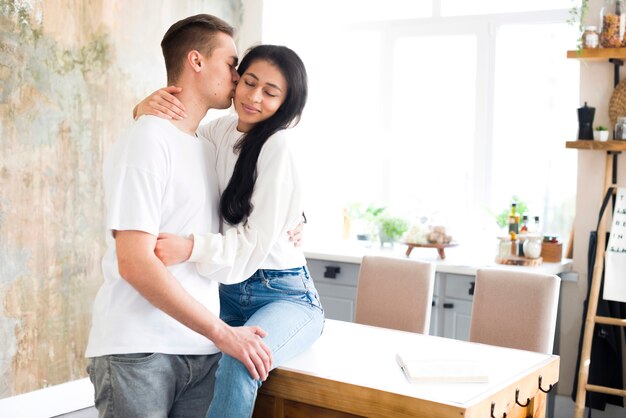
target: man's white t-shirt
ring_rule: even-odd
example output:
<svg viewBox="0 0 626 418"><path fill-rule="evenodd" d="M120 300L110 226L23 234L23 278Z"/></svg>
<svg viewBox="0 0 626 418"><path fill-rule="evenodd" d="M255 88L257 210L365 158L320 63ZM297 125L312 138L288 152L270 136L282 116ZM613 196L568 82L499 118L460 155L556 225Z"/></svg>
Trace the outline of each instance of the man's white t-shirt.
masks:
<svg viewBox="0 0 626 418"><path fill-rule="evenodd" d="M142 116L122 139L116 143L106 157L104 167L104 183L107 212L107 251L102 262L104 282L98 292L94 303L92 324L86 356L91 357L112 354L159 352L169 354L212 354L219 351L210 340L186 327L151 304L120 276L112 230L140 230L156 236L162 231L185 237L200 230L206 233L217 232L219 225L216 206L219 201L214 169L215 153L213 145L205 139L186 134L175 127L171 122L151 116ZM189 293L213 313L219 316L219 302L218 283L199 275L194 263L187 262L168 267L172 274Z"/></svg>

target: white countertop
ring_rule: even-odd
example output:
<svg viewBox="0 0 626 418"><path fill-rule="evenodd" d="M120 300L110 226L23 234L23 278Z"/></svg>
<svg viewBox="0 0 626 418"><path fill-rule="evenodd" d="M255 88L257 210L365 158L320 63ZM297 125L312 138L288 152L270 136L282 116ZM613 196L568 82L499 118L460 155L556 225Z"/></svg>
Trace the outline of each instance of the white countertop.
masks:
<svg viewBox="0 0 626 418"><path fill-rule="evenodd" d="M441 261L435 248L414 248L409 257L414 259L436 263L436 272L466 275L475 275L478 268L497 268L513 270L528 271L549 274L557 274L572 270L572 259L563 259L558 263L543 263L539 266L532 267L503 265L495 263L495 243L492 252L486 251L477 252L477 248L462 244L458 246L445 249L446 259ZM395 244L394 248L367 247L356 241L340 241L321 244L314 244L308 243L303 246L305 257L311 260L320 260L360 264L363 255L374 255L405 258L407 246L402 244Z"/></svg>
<svg viewBox="0 0 626 418"><path fill-rule="evenodd" d="M544 354L449 339L326 319L324 330L320 338L308 350L288 361L279 368L282 369L421 399L454 405L470 405L515 381L515 378L544 365L558 357ZM469 359L478 362L489 378L487 383L435 383L431 382L418 384L409 383L395 359L397 351L414 351L422 359L436 359L450 361Z"/></svg>

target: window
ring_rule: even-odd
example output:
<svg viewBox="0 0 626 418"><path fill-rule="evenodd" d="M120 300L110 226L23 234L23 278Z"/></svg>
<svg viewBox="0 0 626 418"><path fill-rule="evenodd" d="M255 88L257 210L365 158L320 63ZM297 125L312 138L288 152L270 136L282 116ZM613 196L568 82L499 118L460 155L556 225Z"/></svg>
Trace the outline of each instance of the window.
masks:
<svg viewBox="0 0 626 418"><path fill-rule="evenodd" d="M307 231L307 237L340 238L343 208L354 202L378 204L413 220L424 217L447 224L462 243L481 237L493 240L499 232L494 215L508 208L514 195L527 203L531 215L539 215L546 232L558 234L566 241L573 219L577 155L565 149L564 142L576 136L579 75L577 62L565 59L565 51L574 47L577 37L576 28L567 24L570 0L526 2L522 9L517 2L439 0L380 2L311 2L305 13L295 13L289 0L264 0L263 42L289 45L304 59L309 76L310 97L301 123L290 132L301 164L300 175L307 199L306 210L311 227Z"/></svg>
<svg viewBox="0 0 626 418"><path fill-rule="evenodd" d="M527 0L523 1L511 0L482 0L478 1L456 0L441 0L442 16L457 16L504 13L510 13L558 9L567 9L574 6L572 0Z"/></svg>

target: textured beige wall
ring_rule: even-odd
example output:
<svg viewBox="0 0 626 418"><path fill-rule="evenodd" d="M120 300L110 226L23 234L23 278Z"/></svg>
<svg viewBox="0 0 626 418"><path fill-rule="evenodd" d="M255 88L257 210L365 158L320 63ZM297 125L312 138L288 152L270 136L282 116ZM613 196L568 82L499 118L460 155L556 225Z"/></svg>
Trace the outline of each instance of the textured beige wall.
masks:
<svg viewBox="0 0 626 418"><path fill-rule="evenodd" d="M104 250L103 207L101 181L102 155L130 120L131 107L142 97L166 82L159 45L163 33L176 20L195 13L213 13L239 27L242 4L237 0L136 0L0 0L0 398L33 390L85 376L83 355L90 324L91 302L101 281L100 260Z"/></svg>

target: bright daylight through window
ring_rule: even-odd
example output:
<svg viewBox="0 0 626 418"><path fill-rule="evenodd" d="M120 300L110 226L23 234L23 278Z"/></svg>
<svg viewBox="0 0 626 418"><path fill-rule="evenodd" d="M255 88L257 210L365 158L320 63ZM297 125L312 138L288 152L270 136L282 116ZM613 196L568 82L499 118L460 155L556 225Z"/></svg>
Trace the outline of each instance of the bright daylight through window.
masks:
<svg viewBox="0 0 626 418"><path fill-rule="evenodd" d="M495 243L495 237L502 233L496 216L509 208L513 198L524 203L530 216L539 216L544 232L558 235L566 243L573 223L577 154L565 149L565 141L576 137L579 76L578 62L566 59L566 50L576 48L577 28L566 23L571 0L542 0L522 2L487 0L440 0L334 1L296 2L285 0L264 0L263 42L288 45L299 53L307 66L310 83L310 97L301 124L289 133L300 164L300 176L305 189L308 239L341 239L344 210L354 209L356 204L383 208L414 223L423 219L444 224L461 243L482 240ZM305 19L290 19L297 10Z"/></svg>

